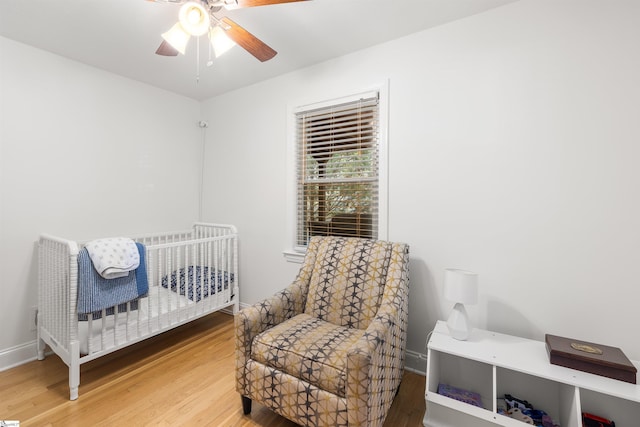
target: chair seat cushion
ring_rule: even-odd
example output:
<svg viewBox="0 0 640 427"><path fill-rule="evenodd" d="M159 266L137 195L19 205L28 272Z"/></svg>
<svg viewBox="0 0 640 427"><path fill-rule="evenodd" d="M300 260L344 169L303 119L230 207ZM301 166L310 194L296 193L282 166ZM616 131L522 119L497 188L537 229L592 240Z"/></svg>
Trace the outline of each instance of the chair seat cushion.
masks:
<svg viewBox="0 0 640 427"><path fill-rule="evenodd" d="M308 314L300 314L261 333L254 338L251 348L251 359L301 379L338 396L345 397L347 352L366 331L337 325L313 317Z"/></svg>

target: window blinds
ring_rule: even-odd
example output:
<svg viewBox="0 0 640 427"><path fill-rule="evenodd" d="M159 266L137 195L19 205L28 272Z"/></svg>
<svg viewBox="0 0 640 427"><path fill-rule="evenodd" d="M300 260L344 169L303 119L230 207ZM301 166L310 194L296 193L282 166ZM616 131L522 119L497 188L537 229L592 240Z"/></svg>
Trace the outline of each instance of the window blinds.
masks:
<svg viewBox="0 0 640 427"><path fill-rule="evenodd" d="M378 96L376 92L369 96L331 105L296 112L297 171L297 223L296 244L305 247L309 238L315 235L329 235L377 238L378 220L378 185L379 117Z"/></svg>

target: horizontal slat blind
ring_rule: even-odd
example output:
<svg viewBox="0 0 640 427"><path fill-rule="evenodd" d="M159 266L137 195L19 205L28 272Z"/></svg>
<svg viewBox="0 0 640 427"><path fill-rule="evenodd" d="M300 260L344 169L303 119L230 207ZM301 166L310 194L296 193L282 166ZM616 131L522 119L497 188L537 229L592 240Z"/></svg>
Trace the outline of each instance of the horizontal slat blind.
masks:
<svg viewBox="0 0 640 427"><path fill-rule="evenodd" d="M321 108L298 111L296 115L297 167L297 227L296 242L298 246L305 246L312 235L332 235L377 238L379 121L378 95L374 95L335 105L325 105Z"/></svg>

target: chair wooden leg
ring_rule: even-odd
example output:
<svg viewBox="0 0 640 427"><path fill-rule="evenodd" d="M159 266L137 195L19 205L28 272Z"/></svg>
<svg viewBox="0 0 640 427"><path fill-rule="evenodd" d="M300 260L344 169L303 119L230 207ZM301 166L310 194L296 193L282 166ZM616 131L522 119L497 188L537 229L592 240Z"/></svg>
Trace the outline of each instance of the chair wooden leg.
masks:
<svg viewBox="0 0 640 427"><path fill-rule="evenodd" d="M401 383L399 384L398 385L395 391L394 400L396 396L397 397L400 391L400 389Z"/></svg>
<svg viewBox="0 0 640 427"><path fill-rule="evenodd" d="M244 415L246 415L250 414L251 411L252 401L250 398L243 396L241 396L242 400L243 411Z"/></svg>

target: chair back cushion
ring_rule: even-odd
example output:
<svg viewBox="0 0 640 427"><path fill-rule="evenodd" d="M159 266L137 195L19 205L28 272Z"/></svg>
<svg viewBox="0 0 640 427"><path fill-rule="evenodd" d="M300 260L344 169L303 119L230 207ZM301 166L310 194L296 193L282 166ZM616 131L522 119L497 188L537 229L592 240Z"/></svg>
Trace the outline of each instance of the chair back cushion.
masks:
<svg viewBox="0 0 640 427"><path fill-rule="evenodd" d="M312 316L337 325L361 329L366 329L376 314L383 295L392 248L392 242L330 236L328 237L313 237L307 250L317 250L315 262L310 280L305 312Z"/></svg>

